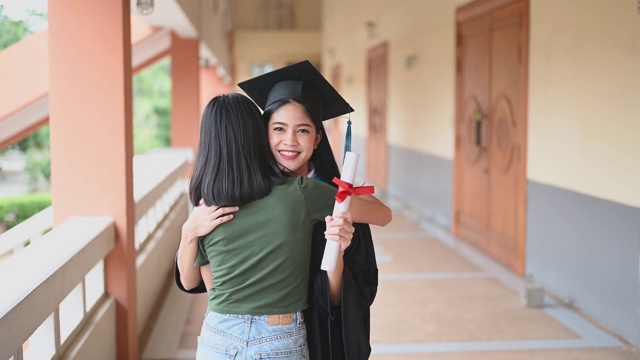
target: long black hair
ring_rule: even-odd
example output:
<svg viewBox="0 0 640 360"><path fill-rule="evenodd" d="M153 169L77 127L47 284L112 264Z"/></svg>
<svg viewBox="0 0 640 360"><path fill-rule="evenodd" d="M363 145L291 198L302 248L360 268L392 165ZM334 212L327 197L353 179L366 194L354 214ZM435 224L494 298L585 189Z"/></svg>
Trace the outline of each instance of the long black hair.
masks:
<svg viewBox="0 0 640 360"><path fill-rule="evenodd" d="M214 97L204 109L201 124L198 150L190 183L189 193L191 201L195 207L202 198L206 205L231 206L239 206L264 197L270 193L272 185L282 183L282 176L269 146L266 130L262 123L260 112L254 103L246 96L234 93Z"/></svg>
<svg viewBox="0 0 640 360"><path fill-rule="evenodd" d="M293 99L282 99L274 102L267 107L263 114L263 120L265 124L265 129L267 129L270 118L275 112L283 106L290 103L296 103L302 106L305 111L312 121L318 133L322 134L320 142L310 157L310 162L313 163L317 177L329 182L334 177L340 177L340 172L335 160L329 141L321 120L321 115L305 104L304 102Z"/></svg>

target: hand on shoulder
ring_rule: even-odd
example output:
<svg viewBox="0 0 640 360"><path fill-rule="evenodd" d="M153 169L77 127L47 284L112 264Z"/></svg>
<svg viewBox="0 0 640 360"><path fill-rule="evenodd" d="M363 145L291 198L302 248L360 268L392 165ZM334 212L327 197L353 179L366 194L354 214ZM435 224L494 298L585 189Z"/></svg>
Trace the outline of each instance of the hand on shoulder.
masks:
<svg viewBox="0 0 640 360"><path fill-rule="evenodd" d="M196 238L207 235L219 225L232 220L234 216L233 213L239 210L238 206L229 207L207 206L201 200L198 206L194 207L183 227L183 234L186 234L190 238Z"/></svg>

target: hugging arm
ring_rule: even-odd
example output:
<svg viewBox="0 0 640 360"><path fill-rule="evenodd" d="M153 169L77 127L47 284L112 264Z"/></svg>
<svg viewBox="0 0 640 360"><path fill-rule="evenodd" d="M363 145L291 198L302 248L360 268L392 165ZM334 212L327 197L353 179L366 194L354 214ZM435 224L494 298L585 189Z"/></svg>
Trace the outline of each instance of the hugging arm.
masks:
<svg viewBox="0 0 640 360"><path fill-rule="evenodd" d="M239 207L222 207L206 206L202 204L195 207L189 216L182 228L182 233L176 261L180 276L179 280L185 290L189 291L199 286L203 280L203 276L201 272L201 268L195 266L194 264L198 251L198 241L199 237L204 236L212 231L219 225L232 219L234 215L230 213L237 211Z"/></svg>
<svg viewBox="0 0 640 360"><path fill-rule="evenodd" d="M365 223L382 226L388 225L392 219L392 214L391 209L374 196L370 195L363 196L351 196L349 211L352 215L353 222L360 223Z"/></svg>

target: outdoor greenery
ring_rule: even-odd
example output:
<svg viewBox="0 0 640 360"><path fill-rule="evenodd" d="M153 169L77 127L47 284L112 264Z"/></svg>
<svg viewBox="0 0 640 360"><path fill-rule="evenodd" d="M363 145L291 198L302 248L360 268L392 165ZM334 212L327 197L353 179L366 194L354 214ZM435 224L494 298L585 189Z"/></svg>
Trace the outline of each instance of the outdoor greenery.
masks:
<svg viewBox="0 0 640 360"><path fill-rule="evenodd" d="M8 229L23 221L51 205L51 194L47 193L30 193L16 196L0 198L0 224L4 224Z"/></svg>
<svg viewBox="0 0 640 360"><path fill-rule="evenodd" d="M154 148L170 146L170 122L171 100L170 58L166 57L133 76L133 133L134 153L139 154L145 153ZM26 138L11 146L25 155L25 168L30 194L4 198L0 198L0 226L4 223L8 228L29 217L51 204L50 194L34 192L41 190L43 183L47 188L51 178L49 142L50 129L48 123ZM35 21L46 21L47 16L31 10L25 20L16 20L8 17L4 12L4 7L0 3L0 51L10 46L21 39L33 33L32 26ZM0 153L8 149L0 149Z"/></svg>
<svg viewBox="0 0 640 360"><path fill-rule="evenodd" d="M28 12L28 16L26 20L15 20L10 18L4 14L4 6L0 3L0 51L32 33L31 24L35 21L46 19L46 14L41 14L32 10Z"/></svg>
<svg viewBox="0 0 640 360"><path fill-rule="evenodd" d="M170 146L170 123L171 97L170 58L166 57L138 73L133 79L133 115L134 153L139 154L145 153L151 149Z"/></svg>

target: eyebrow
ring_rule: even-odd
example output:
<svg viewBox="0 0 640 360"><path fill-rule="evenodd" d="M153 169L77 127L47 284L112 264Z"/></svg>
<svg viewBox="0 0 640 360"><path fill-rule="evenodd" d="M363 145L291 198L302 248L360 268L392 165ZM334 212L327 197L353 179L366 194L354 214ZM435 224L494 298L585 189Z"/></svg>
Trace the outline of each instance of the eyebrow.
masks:
<svg viewBox="0 0 640 360"><path fill-rule="evenodd" d="M290 126L290 124L283 122L278 121L274 121L271 125L279 125ZM304 124L298 124L295 126L300 127L312 127L312 125L311 124L307 124L303 123Z"/></svg>

